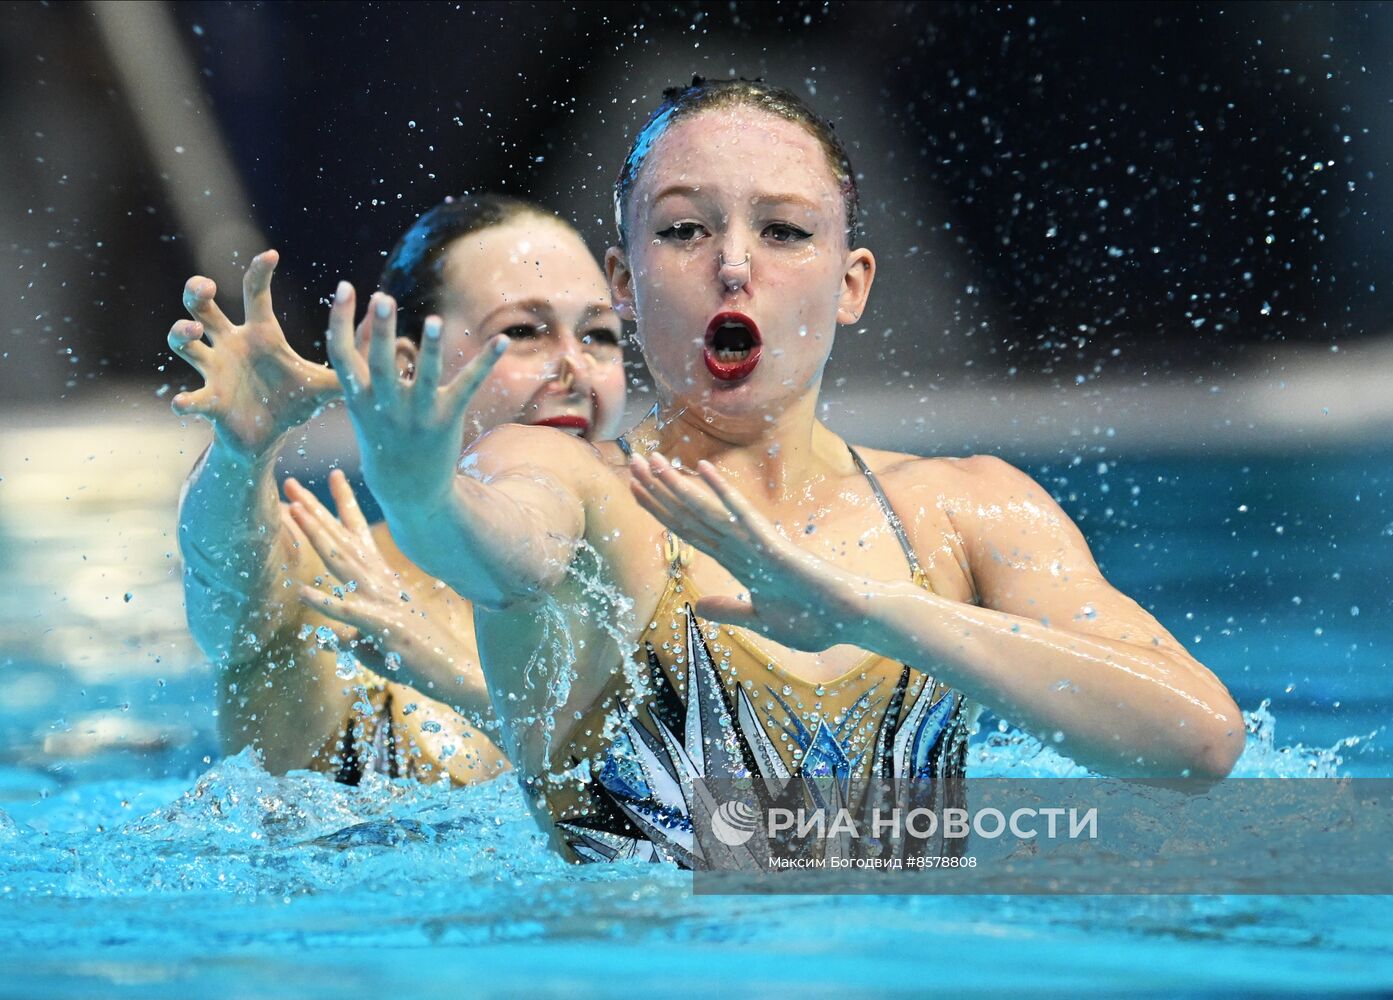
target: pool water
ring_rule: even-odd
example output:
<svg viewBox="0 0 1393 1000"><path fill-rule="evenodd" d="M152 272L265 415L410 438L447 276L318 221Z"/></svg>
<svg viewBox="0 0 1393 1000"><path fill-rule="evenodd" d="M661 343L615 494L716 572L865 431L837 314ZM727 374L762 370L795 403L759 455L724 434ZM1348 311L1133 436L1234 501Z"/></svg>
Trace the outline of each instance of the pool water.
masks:
<svg viewBox="0 0 1393 1000"><path fill-rule="evenodd" d="M462 791L370 779L355 790L313 774L267 775L250 754L217 758L211 674L169 634L132 645L118 606L106 631L112 665L102 669L17 653L1 659L8 697L0 705L0 958L7 970L0 996L343 996L347 992L571 995L647 991L696 996L771 990L809 995L1029 990L1033 993L1370 990L1393 984L1393 906L1385 897L871 897L695 897L689 875L652 866L566 866L548 852L510 778ZM1385 722L1393 699L1389 636L1393 622L1393 451L1348 449L1339 453L1124 459L1086 455L1023 463L1061 498L1090 539L1110 579L1149 608L1225 680L1248 713L1252 735L1239 776L1393 776ZM1049 775L1076 773L1068 762L988 715L972 749L972 774ZM65 606L11 579L25 607L6 609L6 627L59 628ZM12 577L27 541L0 534L0 556ZM153 667L149 646L169 647ZM179 608L161 611L175 631Z"/></svg>

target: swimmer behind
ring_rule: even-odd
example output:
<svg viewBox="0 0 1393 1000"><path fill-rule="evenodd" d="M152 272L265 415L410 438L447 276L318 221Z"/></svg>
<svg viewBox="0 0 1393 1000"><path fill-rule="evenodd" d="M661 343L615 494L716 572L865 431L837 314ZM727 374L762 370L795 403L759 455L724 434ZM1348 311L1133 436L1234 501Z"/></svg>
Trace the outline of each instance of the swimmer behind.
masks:
<svg viewBox="0 0 1393 1000"><path fill-rule="evenodd" d="M174 412L211 420L215 437L193 471L181 504L179 531L189 628L218 671L220 736L226 753L256 746L271 772L313 767L355 784L366 770L467 783L487 779L509 765L485 728L496 725L478 663L470 604L401 554L385 524L368 525L341 469L328 477L338 519L293 478L285 482L286 503L275 492L275 462L290 432L341 393L335 373L295 355L275 318L269 284L279 256L269 250L253 259L245 274L243 324L235 325L217 307L213 282L197 276L187 282L183 302L193 318L174 324L168 345L203 376L204 387L174 397ZM510 198L483 196L446 202L419 218L390 254L381 282L399 302L400 335L387 347L394 372L412 371L426 313L443 316L439 358L446 373L471 371L491 333L507 330L511 344L461 415L456 452L484 431L510 420L588 438L612 436L623 411L624 389L619 321L610 307L604 276L576 230L540 206Z"/></svg>

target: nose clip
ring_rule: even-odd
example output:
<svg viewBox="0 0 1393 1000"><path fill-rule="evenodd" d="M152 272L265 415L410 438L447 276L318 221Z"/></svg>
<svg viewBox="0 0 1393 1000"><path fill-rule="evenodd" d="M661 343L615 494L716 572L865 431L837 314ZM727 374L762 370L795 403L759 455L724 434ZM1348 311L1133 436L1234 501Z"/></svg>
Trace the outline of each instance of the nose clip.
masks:
<svg viewBox="0 0 1393 1000"><path fill-rule="evenodd" d="M718 254L718 272L721 280L731 292L737 290L749 281L750 273L751 255L748 251L741 260L733 261L727 260L723 251Z"/></svg>
<svg viewBox="0 0 1393 1000"><path fill-rule="evenodd" d="M563 356L558 363L553 379L562 389L569 390L573 387L576 374L572 360L567 356Z"/></svg>

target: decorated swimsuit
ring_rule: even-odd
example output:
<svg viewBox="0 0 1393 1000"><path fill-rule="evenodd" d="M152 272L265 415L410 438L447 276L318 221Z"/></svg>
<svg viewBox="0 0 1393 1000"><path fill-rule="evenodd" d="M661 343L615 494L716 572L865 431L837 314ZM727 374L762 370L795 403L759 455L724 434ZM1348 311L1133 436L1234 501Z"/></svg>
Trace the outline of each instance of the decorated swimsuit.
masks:
<svg viewBox="0 0 1393 1000"><path fill-rule="evenodd" d="M966 743L977 708L924 672L870 652L833 681L813 682L791 675L747 633L698 619L693 610L699 595L687 573L692 550L669 532L664 538L669 579L627 671L620 670L591 708L581 714L559 759L570 771L543 784L547 807L555 821L560 847L574 861L651 860L693 868L760 865L758 844L733 852L710 836L710 811L736 788L754 796L756 811L780 805L850 811L857 816L909 801L938 808L962 803ZM932 591L900 520L871 470L853 449L850 456L865 476L906 557L914 583ZM939 852L943 845L868 842L806 845L801 849L856 854Z"/></svg>

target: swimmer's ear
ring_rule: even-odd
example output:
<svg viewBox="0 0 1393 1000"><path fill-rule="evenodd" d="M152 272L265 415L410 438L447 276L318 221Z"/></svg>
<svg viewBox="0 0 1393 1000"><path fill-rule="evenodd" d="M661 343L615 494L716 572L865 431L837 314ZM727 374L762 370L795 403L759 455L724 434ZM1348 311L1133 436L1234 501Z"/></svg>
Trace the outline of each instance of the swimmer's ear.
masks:
<svg viewBox="0 0 1393 1000"><path fill-rule="evenodd" d="M419 352L419 347L414 341L405 337L397 337L395 343L395 363L398 371L405 377L414 377L416 363Z"/></svg>
<svg viewBox="0 0 1393 1000"><path fill-rule="evenodd" d="M624 251L619 247L611 247L606 252L604 261L607 279L609 283L613 308L620 318L632 322L638 321L633 291L632 273L629 268Z"/></svg>
<svg viewBox="0 0 1393 1000"><path fill-rule="evenodd" d="M837 322L844 325L857 322L864 311L876 270L876 260L869 249L859 248L848 252L838 304Z"/></svg>

